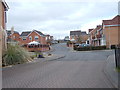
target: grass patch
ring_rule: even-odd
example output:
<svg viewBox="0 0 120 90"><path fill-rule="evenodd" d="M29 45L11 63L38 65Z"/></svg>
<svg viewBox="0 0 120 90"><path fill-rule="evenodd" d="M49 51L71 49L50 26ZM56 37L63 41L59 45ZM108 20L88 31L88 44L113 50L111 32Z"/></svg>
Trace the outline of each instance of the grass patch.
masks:
<svg viewBox="0 0 120 90"><path fill-rule="evenodd" d="M115 71L120 72L120 67L115 69L117 70Z"/></svg>

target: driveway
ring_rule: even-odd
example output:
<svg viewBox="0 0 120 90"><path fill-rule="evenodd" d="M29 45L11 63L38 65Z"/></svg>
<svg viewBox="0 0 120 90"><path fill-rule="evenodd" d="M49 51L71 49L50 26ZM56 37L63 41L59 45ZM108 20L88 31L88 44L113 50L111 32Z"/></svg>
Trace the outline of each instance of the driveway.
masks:
<svg viewBox="0 0 120 90"><path fill-rule="evenodd" d="M55 47L55 51L51 53L56 54L63 54L67 57L52 61L48 61L40 62L42 61L37 62L29 63L15 66L7 68L3 68L3 73L2 71L3 79L3 88L115 88L104 73L103 70L105 66L106 60L108 56L113 54L113 51L106 50L104 51L80 51L82 52L71 51L69 48L68 49L64 43L62 44L58 44L53 46L54 49Z"/></svg>

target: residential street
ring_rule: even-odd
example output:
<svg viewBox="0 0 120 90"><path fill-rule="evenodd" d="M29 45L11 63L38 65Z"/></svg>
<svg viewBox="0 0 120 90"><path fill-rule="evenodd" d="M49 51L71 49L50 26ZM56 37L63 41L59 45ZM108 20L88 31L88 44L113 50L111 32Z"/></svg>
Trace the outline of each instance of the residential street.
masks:
<svg viewBox="0 0 120 90"><path fill-rule="evenodd" d="M2 78L3 84L3 88L114 88L114 87L108 78L103 71L106 64L106 60L108 56L113 54L113 51L106 50L104 51L83 51L79 52L73 51L66 47L66 44L62 43L64 44L57 44L52 47L55 49L52 53L55 54L66 55L66 57L57 60L47 61L42 61L24 64L11 67L3 68L3 72L2 73L3 77Z"/></svg>

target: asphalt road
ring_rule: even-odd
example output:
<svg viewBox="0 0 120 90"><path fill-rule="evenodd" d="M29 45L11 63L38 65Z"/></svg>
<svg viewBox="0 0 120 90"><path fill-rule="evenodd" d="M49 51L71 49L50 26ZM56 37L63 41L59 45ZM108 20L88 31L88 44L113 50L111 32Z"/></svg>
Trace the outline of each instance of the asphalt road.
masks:
<svg viewBox="0 0 120 90"><path fill-rule="evenodd" d="M113 53L112 51L89 51L83 52L85 51L79 52L72 51L68 48L67 48L65 44L56 44L58 45L54 45L55 51L51 53L56 54L63 54L67 57L52 61L38 62L30 63L26 64L18 65L11 67L7 68L3 68L2 74L3 84L2 83L3 88L114 88L113 86L103 71L103 69L104 69L107 57Z"/></svg>

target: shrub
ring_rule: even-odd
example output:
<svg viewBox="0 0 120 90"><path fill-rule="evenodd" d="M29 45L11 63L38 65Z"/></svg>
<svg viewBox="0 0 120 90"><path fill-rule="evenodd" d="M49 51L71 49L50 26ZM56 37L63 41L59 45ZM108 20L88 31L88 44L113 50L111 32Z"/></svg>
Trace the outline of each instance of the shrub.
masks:
<svg viewBox="0 0 120 90"><path fill-rule="evenodd" d="M68 45L72 42L71 41L67 41L67 46L70 46Z"/></svg>
<svg viewBox="0 0 120 90"><path fill-rule="evenodd" d="M24 63L28 61L28 60L32 60L31 59L29 55L25 49L17 45L14 45L8 44L8 48L3 57L3 61L1 62L3 62L3 66L6 65L7 66L8 65L12 65Z"/></svg>
<svg viewBox="0 0 120 90"><path fill-rule="evenodd" d="M102 50L106 49L106 46L90 46L80 47L74 46L74 50L80 51L84 51L95 50Z"/></svg>
<svg viewBox="0 0 120 90"><path fill-rule="evenodd" d="M111 45L111 49L116 49L116 45Z"/></svg>
<svg viewBox="0 0 120 90"><path fill-rule="evenodd" d="M74 45L73 49L74 47L74 50L77 50L78 46Z"/></svg>
<svg viewBox="0 0 120 90"><path fill-rule="evenodd" d="M106 46L92 46L91 49L94 50L102 50L106 49Z"/></svg>
<svg viewBox="0 0 120 90"><path fill-rule="evenodd" d="M120 72L120 67L117 67L116 70L118 72Z"/></svg>

